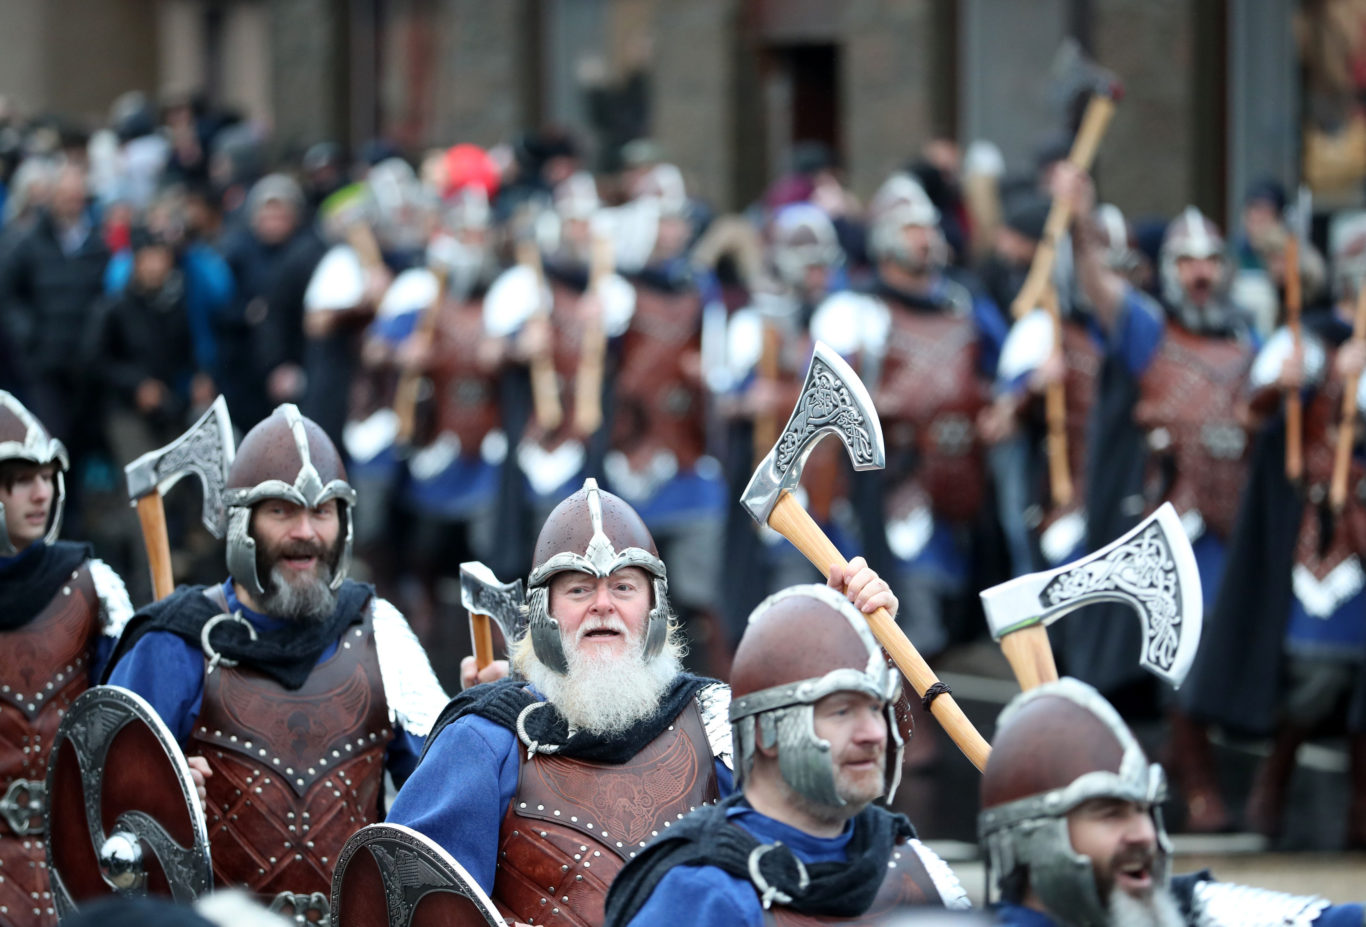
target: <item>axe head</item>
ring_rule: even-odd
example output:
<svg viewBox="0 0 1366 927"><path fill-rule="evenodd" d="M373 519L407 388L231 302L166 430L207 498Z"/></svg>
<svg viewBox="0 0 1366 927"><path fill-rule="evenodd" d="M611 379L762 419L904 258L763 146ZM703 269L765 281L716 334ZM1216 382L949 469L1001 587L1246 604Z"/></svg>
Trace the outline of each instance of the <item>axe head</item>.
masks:
<svg viewBox="0 0 1366 927"><path fill-rule="evenodd" d="M460 563L460 585L462 606L470 613L486 615L498 625L506 641L511 642L522 633L524 621L522 608L525 601L521 579L504 584L498 581L491 569L481 562L473 561Z"/></svg>
<svg viewBox="0 0 1366 927"><path fill-rule="evenodd" d="M1092 95L1106 96L1118 102L1123 94L1123 86L1116 74L1102 67L1089 56L1073 36L1063 40L1051 63L1049 92L1053 103L1061 113L1069 130L1075 131L1080 124L1082 110Z"/></svg>
<svg viewBox="0 0 1366 927"><path fill-rule="evenodd" d="M1201 582L1192 548L1172 505L1167 503L1121 538L1094 553L1056 569L1021 576L980 593L989 626L996 641L1013 632L1035 624L1048 624L1083 606L1099 602L1120 602L1133 608L1141 621L1144 639L1139 664L1178 688L1185 679L1198 649L1203 621L1203 600Z"/></svg>
<svg viewBox="0 0 1366 927"><path fill-rule="evenodd" d="M741 498L741 502L760 525L766 525L768 518L782 491L792 492L798 487L804 463L816 445L826 434L834 434L841 442L857 471L885 468L885 447L879 419L868 391L848 364L829 346L817 340L802 389L802 395L776 443L757 468Z"/></svg>
<svg viewBox="0 0 1366 927"><path fill-rule="evenodd" d="M223 492L235 452L231 423L225 399L220 395L193 426L169 445L142 455L125 467L130 500L134 502L155 491L164 494L184 476L192 473L200 478L203 492L202 520L208 530L217 538L223 538L225 523Z"/></svg>

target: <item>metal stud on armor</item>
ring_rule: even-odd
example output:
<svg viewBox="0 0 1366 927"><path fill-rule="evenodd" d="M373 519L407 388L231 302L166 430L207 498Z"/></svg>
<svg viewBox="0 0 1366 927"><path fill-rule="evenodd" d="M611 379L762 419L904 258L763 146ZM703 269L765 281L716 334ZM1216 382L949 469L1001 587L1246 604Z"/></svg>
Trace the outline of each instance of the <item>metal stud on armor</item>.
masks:
<svg viewBox="0 0 1366 927"><path fill-rule="evenodd" d="M6 656L0 663L0 839L0 926L56 924L56 912L51 900L43 830L47 804L45 786L50 747L59 722L74 699L87 688L91 641L98 632L99 603L88 565L75 571L56 597L37 617L20 629L0 634Z"/></svg>

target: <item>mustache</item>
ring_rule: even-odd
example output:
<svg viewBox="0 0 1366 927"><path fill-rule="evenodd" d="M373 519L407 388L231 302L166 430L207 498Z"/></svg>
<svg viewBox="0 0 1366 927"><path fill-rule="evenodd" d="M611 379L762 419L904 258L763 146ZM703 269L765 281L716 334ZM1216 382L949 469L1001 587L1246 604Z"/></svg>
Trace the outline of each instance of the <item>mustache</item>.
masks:
<svg viewBox="0 0 1366 927"><path fill-rule="evenodd" d="M584 621L577 630L575 637L576 642L581 641L589 633L600 630L610 630L629 637L629 632L625 623L620 617L612 615L604 616L591 616Z"/></svg>
<svg viewBox="0 0 1366 927"><path fill-rule="evenodd" d="M316 557L320 559L324 558L328 552L327 546L320 542L299 541L282 545L276 551L277 558L290 557Z"/></svg>
<svg viewBox="0 0 1366 927"><path fill-rule="evenodd" d="M1134 864L1139 864L1151 870L1155 865L1157 860L1157 852L1155 847L1138 846L1116 853L1111 860L1111 867L1112 871Z"/></svg>

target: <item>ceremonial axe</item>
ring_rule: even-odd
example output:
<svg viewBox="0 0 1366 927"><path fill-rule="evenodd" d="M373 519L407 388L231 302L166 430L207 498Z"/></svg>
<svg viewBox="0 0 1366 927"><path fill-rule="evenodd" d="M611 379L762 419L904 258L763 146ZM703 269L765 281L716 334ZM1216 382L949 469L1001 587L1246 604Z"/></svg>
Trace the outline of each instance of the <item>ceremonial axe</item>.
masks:
<svg viewBox="0 0 1366 927"><path fill-rule="evenodd" d="M885 465L885 447L878 416L867 390L847 363L825 344L817 340L798 403L772 450L761 462L742 495L741 502L759 524L771 527L791 542L827 577L831 565L847 562L794 496L806 460L824 435L833 434L841 441L856 470L882 469ZM933 689L930 710L968 759L981 771L991 749L888 612L881 607L871 615L865 615L876 638L921 697Z"/></svg>
<svg viewBox="0 0 1366 927"><path fill-rule="evenodd" d="M193 473L201 480L203 494L202 521L214 537L223 538L225 525L223 492L235 451L230 419L225 399L220 395L192 427L169 445L141 456L125 467L129 496L138 511L151 572L155 599L165 598L174 588L169 542L162 496L184 476Z"/></svg>
<svg viewBox="0 0 1366 927"><path fill-rule="evenodd" d="M1177 688L1184 680L1196 655L1202 631L1203 601L1201 582L1193 550L1172 504L1167 503L1125 535L1095 552L1059 568L1021 576L980 593L990 631L1000 645L1024 691L1058 678L1045 626L1073 611L1095 602L1117 602L1133 607L1144 629L1140 664Z"/></svg>
<svg viewBox="0 0 1366 927"><path fill-rule="evenodd" d="M522 609L525 599L520 579L505 584L498 581L492 570L480 561L460 563L461 603L468 610L477 670L482 670L493 661L492 624L496 624L509 644L519 635L524 621Z"/></svg>

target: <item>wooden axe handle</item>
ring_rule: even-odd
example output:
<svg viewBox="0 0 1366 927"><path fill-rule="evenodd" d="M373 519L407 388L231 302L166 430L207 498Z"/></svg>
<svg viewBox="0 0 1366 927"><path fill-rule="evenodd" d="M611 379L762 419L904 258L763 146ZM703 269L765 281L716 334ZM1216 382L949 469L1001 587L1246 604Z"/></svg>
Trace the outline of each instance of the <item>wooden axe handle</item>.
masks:
<svg viewBox="0 0 1366 927"><path fill-rule="evenodd" d="M1047 429L1047 453L1050 481L1050 496L1055 507L1064 508L1071 505L1074 491L1069 465L1068 442L1066 427L1066 403L1064 381L1060 379L1049 384L1046 389L1045 402ZM1045 288L1044 301L1051 318L1054 336L1053 352L1063 358L1062 319L1055 288L1050 285Z"/></svg>
<svg viewBox="0 0 1366 927"><path fill-rule="evenodd" d="M1059 677L1045 626L1041 623L1022 628L1004 636L1000 641L1000 645L1022 689L1027 691L1047 682L1057 681Z"/></svg>
<svg viewBox="0 0 1366 927"><path fill-rule="evenodd" d="M827 577L832 564L846 565L847 561L791 493L783 490L768 517L768 524L791 542ZM923 696L928 689L940 681L884 607L875 612L865 616L875 636L919 695ZM933 698L931 712L969 760L980 771L984 770L990 747L950 694L945 693Z"/></svg>
<svg viewBox="0 0 1366 927"><path fill-rule="evenodd" d="M1018 318L1031 311L1038 305L1055 261L1057 244L1070 221L1070 208L1055 196L1046 220L1043 236L1038 245L1026 280L1012 306L1013 315ZM1097 94L1090 98L1067 161L1082 170L1089 170L1100 142L1114 113L1115 103L1110 97Z"/></svg>
<svg viewBox="0 0 1366 927"><path fill-rule="evenodd" d="M562 422L563 416L556 373L553 358L553 347L547 350L539 351L531 358L530 369L534 415L538 426L546 433L554 432ZM540 301L545 284L544 269L535 242L523 241L517 244L517 262L533 271L537 292L536 300ZM548 307L541 305L533 316L549 319Z"/></svg>
<svg viewBox="0 0 1366 927"><path fill-rule="evenodd" d="M160 600L168 596L174 589L174 584L167 527L163 503L160 491L155 489L137 500L136 506L143 533L150 570L155 600Z"/></svg>
<svg viewBox="0 0 1366 927"><path fill-rule="evenodd" d="M398 419L398 428L396 439L402 445L410 445L414 436L418 399L424 374L414 367L401 372L395 391L394 410ZM447 290L448 275L443 271L436 271L437 290L432 302L421 310L413 336L424 351L429 350L434 343L440 314Z"/></svg>
<svg viewBox="0 0 1366 927"><path fill-rule="evenodd" d="M481 671L494 661L492 630L492 623L489 615L470 613L469 617L476 665L477 669Z"/></svg>

